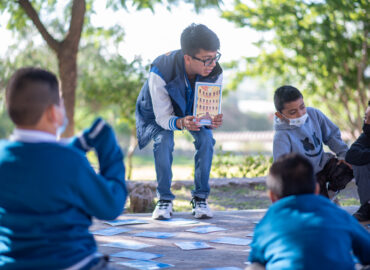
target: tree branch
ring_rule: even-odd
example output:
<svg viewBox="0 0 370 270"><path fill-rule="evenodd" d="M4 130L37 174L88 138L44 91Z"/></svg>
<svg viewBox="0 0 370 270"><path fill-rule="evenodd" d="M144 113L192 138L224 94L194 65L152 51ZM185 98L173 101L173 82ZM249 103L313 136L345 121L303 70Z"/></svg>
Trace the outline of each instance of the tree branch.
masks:
<svg viewBox="0 0 370 270"><path fill-rule="evenodd" d="M28 0L18 0L19 5L20 5L36 27L42 36L43 38L52 49L56 52L59 50L60 43L52 37L40 20L40 19L37 13L31 4Z"/></svg>
<svg viewBox="0 0 370 270"><path fill-rule="evenodd" d="M71 16L70 25L68 33L63 42L64 42L70 46L74 47L75 50L76 48L77 50L80 39L83 27L85 14L86 10L86 5L85 0L74 0L72 6L72 11Z"/></svg>

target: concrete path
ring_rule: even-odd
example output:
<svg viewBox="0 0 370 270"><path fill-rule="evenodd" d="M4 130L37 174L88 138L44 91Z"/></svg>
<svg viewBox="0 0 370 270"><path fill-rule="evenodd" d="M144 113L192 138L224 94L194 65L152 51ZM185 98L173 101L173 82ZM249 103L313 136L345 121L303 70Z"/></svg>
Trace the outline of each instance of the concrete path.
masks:
<svg viewBox="0 0 370 270"><path fill-rule="evenodd" d="M116 220L139 220L148 223L142 224L136 224L120 226L111 226L95 219L90 231L112 228L126 229L130 230L111 236L94 235L98 243L100 252L111 255L119 252L128 251L152 253L162 255L162 257L152 259L153 262L173 265L170 269L212 269L217 268L231 270L244 269L246 265L245 262L249 254L250 249L248 245L237 245L216 243L211 241L223 237L241 238L243 241L251 240L254 227L263 216L266 210L245 210L241 211L221 211L215 212L214 218L205 220L197 220L192 217L190 213L174 213L173 219L181 219L177 225L176 222L158 221L151 219L151 214L124 214ZM175 243L190 242L204 242L213 248L208 249L184 250L180 249ZM124 243L145 244L150 246L135 250L130 249L104 246L102 245L121 241ZM227 230L202 234L186 231L195 228L209 225L216 226ZM158 232L175 234L172 237L160 239L135 236L135 234L144 232ZM160 269L158 268L134 268L117 264L131 262L133 259L112 257L114 261L113 265L118 269ZM357 207L345 207L348 212L353 213ZM180 224L193 221L200 222L195 224Z"/></svg>

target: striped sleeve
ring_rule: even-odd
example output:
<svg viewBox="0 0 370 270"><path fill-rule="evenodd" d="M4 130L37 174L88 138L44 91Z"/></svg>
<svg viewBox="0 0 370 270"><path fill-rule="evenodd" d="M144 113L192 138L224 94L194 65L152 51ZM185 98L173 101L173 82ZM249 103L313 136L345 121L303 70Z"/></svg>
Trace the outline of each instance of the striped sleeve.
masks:
<svg viewBox="0 0 370 270"><path fill-rule="evenodd" d="M149 89L152 100L154 115L155 113L156 122L158 125L167 130L180 130L176 126L176 121L179 117L175 116L174 111L171 100L165 87L166 83L163 79L161 74L157 68L153 66L150 72L148 81L149 85Z"/></svg>

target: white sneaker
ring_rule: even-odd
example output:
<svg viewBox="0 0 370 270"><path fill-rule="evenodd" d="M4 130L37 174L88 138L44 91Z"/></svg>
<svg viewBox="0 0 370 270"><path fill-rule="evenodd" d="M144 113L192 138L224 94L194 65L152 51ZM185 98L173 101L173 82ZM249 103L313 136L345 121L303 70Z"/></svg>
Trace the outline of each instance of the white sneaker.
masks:
<svg viewBox="0 0 370 270"><path fill-rule="evenodd" d="M170 219L172 215L173 210L173 206L172 201L168 200L159 200L157 203L155 208L152 214L152 218L158 220L163 220Z"/></svg>
<svg viewBox="0 0 370 270"><path fill-rule="evenodd" d="M211 218L213 217L213 214L211 210L208 205L207 201L205 199L197 198L193 197L191 203L193 207L192 212L193 216L198 219Z"/></svg>

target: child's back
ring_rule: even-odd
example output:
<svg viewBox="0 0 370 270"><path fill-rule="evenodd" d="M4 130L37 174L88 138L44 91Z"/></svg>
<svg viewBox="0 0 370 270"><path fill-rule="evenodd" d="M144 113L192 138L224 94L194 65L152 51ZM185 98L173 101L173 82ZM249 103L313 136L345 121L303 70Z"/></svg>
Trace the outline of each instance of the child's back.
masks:
<svg viewBox="0 0 370 270"><path fill-rule="evenodd" d="M0 265L5 269L62 269L84 262L81 266L93 265L99 261L95 240L88 229L92 222L92 217L103 219L114 219L122 212L126 198L125 173L123 162L123 155L110 126L100 119L96 121L92 127L84 132L81 137L73 139L69 145L57 141L56 130L64 122L61 106L57 100L38 111L41 116L29 121L34 124L20 124L22 113L15 113L20 102L14 103L17 98L12 96L17 94L21 96L24 91L29 91L32 96L42 93L41 98L51 91L58 93L58 89L55 85L56 79L48 72L37 69L26 69L21 71L18 78L21 82L12 87L15 93L8 93L8 110L17 127L9 140L0 140ZM96 173L84 155L89 148L95 148L99 160L100 174ZM54 87L44 82L46 77L51 77ZM17 110L22 112L22 106Z"/></svg>

